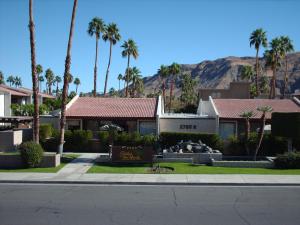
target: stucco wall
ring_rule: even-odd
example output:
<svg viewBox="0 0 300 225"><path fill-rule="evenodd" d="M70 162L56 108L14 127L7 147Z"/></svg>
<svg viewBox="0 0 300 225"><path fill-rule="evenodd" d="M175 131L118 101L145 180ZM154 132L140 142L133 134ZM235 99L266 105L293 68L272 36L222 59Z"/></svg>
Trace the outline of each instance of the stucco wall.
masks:
<svg viewBox="0 0 300 225"><path fill-rule="evenodd" d="M0 93L0 116L4 116L4 94Z"/></svg>
<svg viewBox="0 0 300 225"><path fill-rule="evenodd" d="M1 131L0 134L0 151L14 151L16 148L16 146L21 144L22 142L22 134L23 134L22 130L12 131L13 130L10 130L6 131Z"/></svg>

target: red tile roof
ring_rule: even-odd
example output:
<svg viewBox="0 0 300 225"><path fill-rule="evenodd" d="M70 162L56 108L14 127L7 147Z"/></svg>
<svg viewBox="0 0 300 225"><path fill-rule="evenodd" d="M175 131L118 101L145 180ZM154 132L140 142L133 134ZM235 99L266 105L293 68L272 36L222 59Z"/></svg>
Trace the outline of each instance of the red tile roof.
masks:
<svg viewBox="0 0 300 225"><path fill-rule="evenodd" d="M0 87L0 91L1 91L7 92L14 96L25 96L29 97L34 92L31 89L25 88L24 87L16 88L1 84ZM44 98L50 98L54 99L56 97L51 95L43 93L39 93L39 96L42 96Z"/></svg>
<svg viewBox="0 0 300 225"><path fill-rule="evenodd" d="M155 118L156 114L157 98L117 98L83 97L79 97L67 110L66 115L67 117L94 118L151 118Z"/></svg>
<svg viewBox="0 0 300 225"><path fill-rule="evenodd" d="M219 114L219 118L230 119L242 118L239 116L242 112L249 111L253 110L256 114L257 115L253 117L251 117L256 119L261 117L261 112L257 111L257 108L263 106L270 106L273 108L273 112L300 112L300 108L294 101L287 99L281 100L277 99L273 100L267 99L213 99L213 101ZM269 119L271 118L271 113L267 113L266 118Z"/></svg>
<svg viewBox="0 0 300 225"><path fill-rule="evenodd" d="M22 96L24 97L29 95L22 92L20 92L16 90L15 90L12 88L8 88L8 87L4 85L0 85L0 91L2 91L8 93L9 93L14 96Z"/></svg>

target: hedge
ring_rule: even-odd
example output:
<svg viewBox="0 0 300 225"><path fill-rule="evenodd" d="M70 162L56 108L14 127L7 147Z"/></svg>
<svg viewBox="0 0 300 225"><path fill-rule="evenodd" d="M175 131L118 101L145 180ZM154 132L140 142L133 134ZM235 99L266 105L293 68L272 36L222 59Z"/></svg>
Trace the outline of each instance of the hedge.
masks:
<svg viewBox="0 0 300 225"><path fill-rule="evenodd" d="M20 153L23 160L26 166L31 168L38 167L42 160L44 151L40 144L34 143L36 142L30 141L32 142L25 142L20 145L19 148Z"/></svg>
<svg viewBox="0 0 300 225"><path fill-rule="evenodd" d="M52 137L53 128L51 124L47 124L47 123L45 124L40 124L39 133L40 140L42 140L42 141L48 138Z"/></svg>
<svg viewBox="0 0 300 225"><path fill-rule="evenodd" d="M300 112L285 113L274 112L272 115L271 123L272 127L272 135L277 136L279 136L296 139L300 137Z"/></svg>
<svg viewBox="0 0 300 225"><path fill-rule="evenodd" d="M194 142L198 142L200 140L211 148L221 150L223 149L223 142L220 137L220 136L216 134L198 133L189 133L169 132L162 132L159 138L161 146L162 147L166 148L175 145L182 140L184 141L188 141L190 140Z"/></svg>
<svg viewBox="0 0 300 225"><path fill-rule="evenodd" d="M274 161L275 167L275 168L284 169L300 169L300 152L287 152L289 153L282 154L277 156Z"/></svg>

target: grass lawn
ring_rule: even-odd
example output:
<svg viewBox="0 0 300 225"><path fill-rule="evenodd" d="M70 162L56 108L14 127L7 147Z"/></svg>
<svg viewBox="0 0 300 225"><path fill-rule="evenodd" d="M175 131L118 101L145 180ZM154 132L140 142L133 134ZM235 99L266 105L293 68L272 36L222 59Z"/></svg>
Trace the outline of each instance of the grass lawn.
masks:
<svg viewBox="0 0 300 225"><path fill-rule="evenodd" d="M300 175L300 169L274 169L252 168L238 168L220 167L216 167L199 165L195 165L188 163L160 163L160 167L171 167L175 170L169 174L256 174L289 175ZM100 164L100 163L95 165L89 169L88 173L119 173L130 174L128 173L137 174L143 174L150 173L146 170L150 166L146 164L133 166L128 165L124 166L120 165L116 165Z"/></svg>
<svg viewBox="0 0 300 225"><path fill-rule="evenodd" d="M30 172L47 173L55 173L57 172L66 165L74 159L75 159L81 155L79 154L66 154L65 156L64 154L61 160L61 164L60 165L56 167L40 168L33 168L15 169L0 169L0 172Z"/></svg>

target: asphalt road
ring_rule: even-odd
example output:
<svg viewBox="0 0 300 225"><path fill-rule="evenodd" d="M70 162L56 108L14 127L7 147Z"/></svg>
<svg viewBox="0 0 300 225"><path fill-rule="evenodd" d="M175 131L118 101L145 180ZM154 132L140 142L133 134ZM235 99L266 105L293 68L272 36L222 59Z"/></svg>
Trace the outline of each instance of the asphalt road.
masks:
<svg viewBox="0 0 300 225"><path fill-rule="evenodd" d="M202 225L229 225L258 224L279 225L300 224L300 187L240 187L218 186L112 186L90 185L20 185L0 184L0 225L42 225L46 224L83 225L104 224L129 225L142 224L149 225L156 224L185 225L189 224Z"/></svg>

